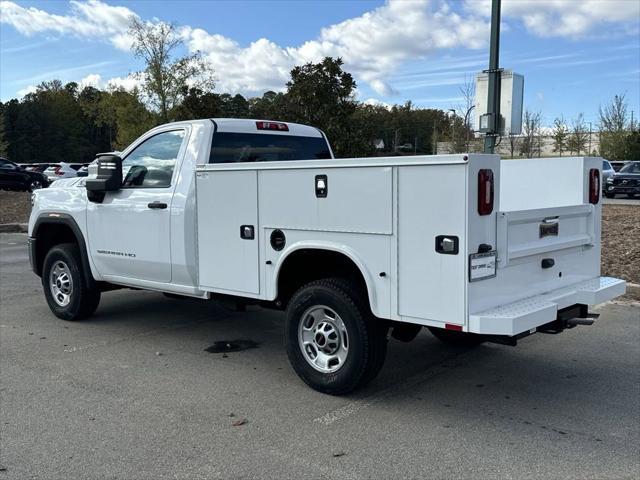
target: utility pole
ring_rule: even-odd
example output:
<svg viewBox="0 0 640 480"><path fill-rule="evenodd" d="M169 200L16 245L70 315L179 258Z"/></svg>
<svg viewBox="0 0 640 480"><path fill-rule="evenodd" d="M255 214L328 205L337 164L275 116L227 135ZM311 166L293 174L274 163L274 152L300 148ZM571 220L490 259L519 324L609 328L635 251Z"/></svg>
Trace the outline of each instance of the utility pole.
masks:
<svg viewBox="0 0 640 480"><path fill-rule="evenodd" d="M589 145L587 154L590 156L591 154L591 146L592 128L592 122L589 122L589 141L588 145Z"/></svg>
<svg viewBox="0 0 640 480"><path fill-rule="evenodd" d="M501 71L499 67L500 22L501 4L501 0L492 0L491 31L490 46L489 68L486 72L488 75L488 98L487 113L490 120L489 131L486 133L484 145L484 153L494 153L496 141L499 132L500 120L500 81Z"/></svg>

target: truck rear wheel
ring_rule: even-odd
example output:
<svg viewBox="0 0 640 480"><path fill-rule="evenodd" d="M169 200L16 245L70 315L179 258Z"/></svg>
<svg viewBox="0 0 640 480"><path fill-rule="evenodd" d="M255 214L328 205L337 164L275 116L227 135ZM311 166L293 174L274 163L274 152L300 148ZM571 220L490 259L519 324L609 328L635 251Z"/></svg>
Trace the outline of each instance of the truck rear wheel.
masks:
<svg viewBox="0 0 640 480"><path fill-rule="evenodd" d="M309 283L295 293L288 305L285 329L285 338L288 357L293 368L303 381L316 390L327 394L338 395L345 394L365 385L377 375L382 367L385 359L387 342L386 333L387 329L383 321L374 318L365 299L356 291L348 281L340 279L324 279Z"/></svg>
<svg viewBox="0 0 640 480"><path fill-rule="evenodd" d="M46 255L43 266L42 279L43 288L47 302L52 312L61 319L71 321L80 320L93 314L98 306L100 299L100 290L86 288L85 273L82 268L79 247L75 244L69 243L55 246Z"/></svg>
<svg viewBox="0 0 640 480"><path fill-rule="evenodd" d="M465 347L471 347L476 346L484 342L481 335L466 332L454 331L436 327L428 327L429 331L438 339L448 344Z"/></svg>

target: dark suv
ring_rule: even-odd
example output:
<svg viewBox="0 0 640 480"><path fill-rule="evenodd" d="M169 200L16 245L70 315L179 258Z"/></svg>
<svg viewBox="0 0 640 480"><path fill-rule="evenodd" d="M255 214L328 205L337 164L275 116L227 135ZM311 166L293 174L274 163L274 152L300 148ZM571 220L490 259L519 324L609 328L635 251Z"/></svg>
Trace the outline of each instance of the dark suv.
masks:
<svg viewBox="0 0 640 480"><path fill-rule="evenodd" d="M609 198L614 198L616 194L626 194L629 198L633 198L636 195L640 195L640 161L633 161L627 163L614 175L606 180L605 187L605 195Z"/></svg>
<svg viewBox="0 0 640 480"><path fill-rule="evenodd" d="M41 173L32 171L28 171L22 167L4 158L0 158L0 188L7 190L14 190L31 191L46 187L49 185L47 177Z"/></svg>

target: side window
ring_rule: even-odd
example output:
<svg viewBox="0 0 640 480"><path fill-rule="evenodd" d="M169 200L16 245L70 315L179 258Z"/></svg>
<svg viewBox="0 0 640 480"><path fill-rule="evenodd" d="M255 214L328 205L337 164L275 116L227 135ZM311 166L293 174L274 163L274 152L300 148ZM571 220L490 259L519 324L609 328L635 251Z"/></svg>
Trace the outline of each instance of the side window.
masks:
<svg viewBox="0 0 640 480"><path fill-rule="evenodd" d="M11 170L13 169L13 165L10 162L3 159L0 159L0 169L7 170Z"/></svg>
<svg viewBox="0 0 640 480"><path fill-rule="evenodd" d="M123 187L159 188L170 186L173 173L177 159L185 134L185 130L175 130L158 134L146 140L132 151L123 161Z"/></svg>

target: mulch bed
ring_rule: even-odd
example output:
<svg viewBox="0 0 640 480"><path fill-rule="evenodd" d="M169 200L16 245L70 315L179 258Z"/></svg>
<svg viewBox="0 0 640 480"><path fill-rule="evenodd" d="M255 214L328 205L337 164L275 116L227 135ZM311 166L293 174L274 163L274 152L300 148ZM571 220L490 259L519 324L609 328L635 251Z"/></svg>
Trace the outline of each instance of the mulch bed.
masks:
<svg viewBox="0 0 640 480"><path fill-rule="evenodd" d="M640 202L636 205L603 205L602 232L602 275L610 276L624 279L640 285ZM14 192L0 191L0 223L27 223L30 211L30 192Z"/></svg>
<svg viewBox="0 0 640 480"><path fill-rule="evenodd" d="M602 246L601 263L603 275L621 278L633 283L640 284L640 201L637 205L607 205L603 206L602 230Z"/></svg>
<svg viewBox="0 0 640 480"><path fill-rule="evenodd" d="M0 224L13 223L27 223L31 209L30 199L32 194L28 192L17 192L0 190Z"/></svg>

